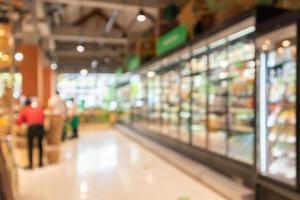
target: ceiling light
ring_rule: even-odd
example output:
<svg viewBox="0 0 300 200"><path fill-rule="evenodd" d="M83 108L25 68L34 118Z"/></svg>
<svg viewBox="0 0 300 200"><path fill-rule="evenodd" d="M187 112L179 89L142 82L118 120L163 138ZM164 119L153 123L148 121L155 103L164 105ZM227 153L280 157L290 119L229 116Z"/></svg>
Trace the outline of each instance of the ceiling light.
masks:
<svg viewBox="0 0 300 200"><path fill-rule="evenodd" d="M88 70L86 69L82 69L80 72L80 73L82 76L86 76L88 74Z"/></svg>
<svg viewBox="0 0 300 200"><path fill-rule="evenodd" d="M58 67L58 65L56 63L52 63L50 66L50 67L54 72Z"/></svg>
<svg viewBox="0 0 300 200"><path fill-rule="evenodd" d="M18 53L15 53L14 57L16 61L22 61L24 57L24 55L20 52L16 52Z"/></svg>
<svg viewBox="0 0 300 200"><path fill-rule="evenodd" d="M5 35L5 30L1 29L0 30L0 35L1 37Z"/></svg>
<svg viewBox="0 0 300 200"><path fill-rule="evenodd" d="M78 44L80 45L77 45L76 50L80 53L84 52L85 48L82 44Z"/></svg>
<svg viewBox="0 0 300 200"><path fill-rule="evenodd" d="M263 42L267 45L271 45L271 40L269 39L267 39Z"/></svg>
<svg viewBox="0 0 300 200"><path fill-rule="evenodd" d="M283 47L279 47L277 50L278 55L279 54L283 54L284 52L284 48Z"/></svg>
<svg viewBox="0 0 300 200"><path fill-rule="evenodd" d="M291 44L292 43L288 40L285 40L282 42L282 46L286 48L290 46Z"/></svg>
<svg viewBox="0 0 300 200"><path fill-rule="evenodd" d="M146 17L143 10L141 9L139 12L139 13L136 18L138 20L136 21L143 22L146 20Z"/></svg>
<svg viewBox="0 0 300 200"><path fill-rule="evenodd" d="M111 58L107 56L107 57L104 58L104 62L107 64L111 62Z"/></svg>
<svg viewBox="0 0 300 200"><path fill-rule="evenodd" d="M93 60L91 63L91 67L94 68L96 68L98 65L98 61L97 60Z"/></svg>
<svg viewBox="0 0 300 200"><path fill-rule="evenodd" d="M148 79L149 78L152 78L157 74L153 71L149 71L147 74Z"/></svg>
<svg viewBox="0 0 300 200"><path fill-rule="evenodd" d="M6 54L5 53L2 57L2 59L5 63L6 62L9 60L9 56Z"/></svg>
<svg viewBox="0 0 300 200"><path fill-rule="evenodd" d="M269 46L265 44L264 43L261 47L263 51L267 51L269 48Z"/></svg>

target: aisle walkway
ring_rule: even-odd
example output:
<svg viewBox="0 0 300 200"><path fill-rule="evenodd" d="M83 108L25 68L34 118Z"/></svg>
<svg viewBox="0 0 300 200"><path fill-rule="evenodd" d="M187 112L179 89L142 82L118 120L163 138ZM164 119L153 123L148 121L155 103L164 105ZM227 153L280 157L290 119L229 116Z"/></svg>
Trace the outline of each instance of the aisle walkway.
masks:
<svg viewBox="0 0 300 200"><path fill-rule="evenodd" d="M111 129L104 130L86 129L86 133L77 141L68 142L64 145L62 150L63 154L61 163L56 165L49 166L31 171L20 170L20 196L17 200L219 200L224 199L208 188L191 178L174 167L121 134L115 130Z"/></svg>

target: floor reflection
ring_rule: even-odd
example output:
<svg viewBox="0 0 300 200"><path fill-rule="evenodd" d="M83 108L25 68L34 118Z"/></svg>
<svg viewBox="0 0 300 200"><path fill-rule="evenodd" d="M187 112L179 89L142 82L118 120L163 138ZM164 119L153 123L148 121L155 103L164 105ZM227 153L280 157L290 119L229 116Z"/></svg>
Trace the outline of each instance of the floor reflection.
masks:
<svg viewBox="0 0 300 200"><path fill-rule="evenodd" d="M85 175L94 174L98 172L102 172L112 170L118 166L118 159L119 155L118 152L118 148L116 142L114 141L109 140L101 145L93 145L79 144L78 151L78 156L76 164L76 170L78 175Z"/></svg>
<svg viewBox="0 0 300 200"><path fill-rule="evenodd" d="M101 199L106 200L119 200L123 199L138 200L178 200L181 196L186 196L190 199L221 200L223 198L201 184L175 168L158 157L116 131L111 129L102 132L95 128L92 134L83 134L79 140L65 143L62 149L62 160L59 164L47 166L43 168L30 171L20 170L20 196L16 200L97 200Z"/></svg>

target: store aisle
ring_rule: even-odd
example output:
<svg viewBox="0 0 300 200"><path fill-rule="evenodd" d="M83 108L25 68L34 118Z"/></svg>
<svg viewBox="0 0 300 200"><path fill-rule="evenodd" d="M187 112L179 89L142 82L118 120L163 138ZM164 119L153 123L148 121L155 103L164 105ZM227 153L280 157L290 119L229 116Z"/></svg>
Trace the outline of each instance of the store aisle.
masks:
<svg viewBox="0 0 300 200"><path fill-rule="evenodd" d="M20 170L20 196L18 200L100 200L163 200L197 200L201 199L210 200L221 200L223 198L205 186L180 171L171 165L124 136L120 133L113 129L109 129L98 131L94 129L86 129L89 134L85 134L77 141L72 141L65 144L62 149L63 153L62 160L60 164L49 166L31 171Z"/></svg>

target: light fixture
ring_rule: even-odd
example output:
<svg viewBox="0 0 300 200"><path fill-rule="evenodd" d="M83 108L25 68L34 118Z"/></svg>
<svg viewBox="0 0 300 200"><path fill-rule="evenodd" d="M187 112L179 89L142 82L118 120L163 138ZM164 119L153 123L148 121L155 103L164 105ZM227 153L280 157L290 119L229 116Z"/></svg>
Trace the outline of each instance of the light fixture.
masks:
<svg viewBox="0 0 300 200"><path fill-rule="evenodd" d="M149 78L152 78L157 74L153 71L149 71L147 74L148 79Z"/></svg>
<svg viewBox="0 0 300 200"><path fill-rule="evenodd" d="M82 76L86 76L88 74L88 70L86 69L82 69L80 72L80 73Z"/></svg>
<svg viewBox="0 0 300 200"><path fill-rule="evenodd" d="M5 62L9 61L9 55L5 54L2 56L2 60Z"/></svg>
<svg viewBox="0 0 300 200"><path fill-rule="evenodd" d="M111 58L107 56L104 58L104 62L107 64L111 62Z"/></svg>
<svg viewBox="0 0 300 200"><path fill-rule="evenodd" d="M283 47L279 47L277 50L278 55L279 54L283 54L284 52L284 48Z"/></svg>
<svg viewBox="0 0 300 200"><path fill-rule="evenodd" d="M271 46L271 40L270 39L266 39L264 42L265 44L269 46L270 44Z"/></svg>
<svg viewBox="0 0 300 200"><path fill-rule="evenodd" d="M95 69L98 65L98 61L97 60L93 60L91 63L91 67Z"/></svg>
<svg viewBox="0 0 300 200"><path fill-rule="evenodd" d="M20 52L16 52L18 53L15 53L14 57L16 61L22 61L24 57L24 55Z"/></svg>
<svg viewBox="0 0 300 200"><path fill-rule="evenodd" d="M4 29L0 29L0 37L5 36L5 30Z"/></svg>
<svg viewBox="0 0 300 200"><path fill-rule="evenodd" d="M50 66L51 70L55 71L58 67L57 63L52 63Z"/></svg>
<svg viewBox="0 0 300 200"><path fill-rule="evenodd" d="M270 47L266 44L263 44L261 47L263 51L267 51L269 48Z"/></svg>
<svg viewBox="0 0 300 200"><path fill-rule="evenodd" d="M80 53L84 52L85 48L82 44L78 44L76 48L76 50Z"/></svg>
<svg viewBox="0 0 300 200"><path fill-rule="evenodd" d="M136 21L143 22L147 19L146 18L145 14L142 8L139 12L139 13L136 18L138 20Z"/></svg>
<svg viewBox="0 0 300 200"><path fill-rule="evenodd" d="M282 46L286 48L290 46L291 44L292 43L288 40L285 40L282 42Z"/></svg>

